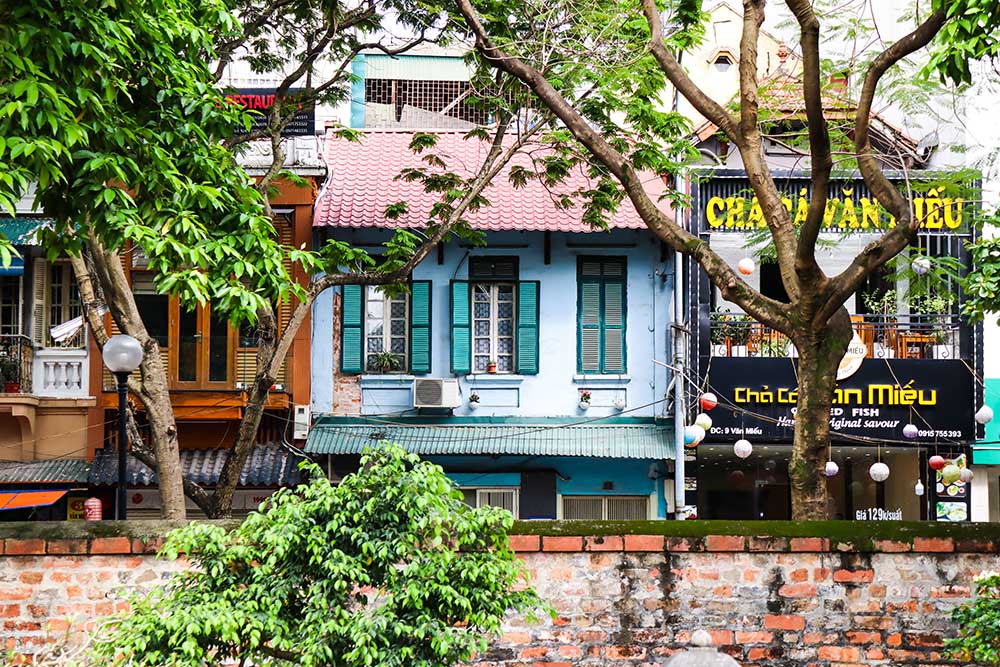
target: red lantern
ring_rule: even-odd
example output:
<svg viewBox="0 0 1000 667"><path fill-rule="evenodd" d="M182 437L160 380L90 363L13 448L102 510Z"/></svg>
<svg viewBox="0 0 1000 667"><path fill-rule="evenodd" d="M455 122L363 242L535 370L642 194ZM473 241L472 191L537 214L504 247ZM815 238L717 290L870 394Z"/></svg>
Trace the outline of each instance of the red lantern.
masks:
<svg viewBox="0 0 1000 667"><path fill-rule="evenodd" d="M84 517L86 521L98 521L102 519L103 510L101 500L96 497L89 497L84 503Z"/></svg>
<svg viewBox="0 0 1000 667"><path fill-rule="evenodd" d="M716 407L718 403L716 395L710 391L706 393L702 394L699 400L701 408L704 410L709 411Z"/></svg>
<svg viewBox="0 0 1000 667"><path fill-rule="evenodd" d="M946 462L944 458L938 455L934 455L928 459L928 464L930 468L937 471L942 469L946 466Z"/></svg>

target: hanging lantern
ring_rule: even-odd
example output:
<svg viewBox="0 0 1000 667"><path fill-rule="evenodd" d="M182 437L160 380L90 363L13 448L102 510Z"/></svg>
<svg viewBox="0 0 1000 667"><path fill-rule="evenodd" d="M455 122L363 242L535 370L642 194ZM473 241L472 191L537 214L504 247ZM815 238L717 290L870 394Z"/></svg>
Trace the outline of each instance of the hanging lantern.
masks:
<svg viewBox="0 0 1000 667"><path fill-rule="evenodd" d="M694 424L702 428L707 432L711 429L712 424L712 420L707 414L703 413L699 413L694 420Z"/></svg>
<svg viewBox="0 0 1000 667"><path fill-rule="evenodd" d="M905 438L912 439L918 437L919 431L917 427L912 423L908 423L903 427L902 432Z"/></svg>
<svg viewBox="0 0 1000 667"><path fill-rule="evenodd" d="M914 487L914 492L916 496L923 496L925 492L925 488L921 480L918 479Z"/></svg>
<svg viewBox="0 0 1000 667"><path fill-rule="evenodd" d="M690 425L685 427L684 432L684 442L686 446L695 447L705 438L706 433L705 429L697 425Z"/></svg>
<svg viewBox="0 0 1000 667"><path fill-rule="evenodd" d="M951 484L959 480L961 476L961 469L956 465L952 463L948 463L941 471L942 480L947 484Z"/></svg>
<svg viewBox="0 0 1000 667"><path fill-rule="evenodd" d="M839 471L839 465L834 461L831 460L826 462L824 470L824 475L828 477L833 477L837 475Z"/></svg>
<svg viewBox="0 0 1000 667"><path fill-rule="evenodd" d="M751 455L753 450L752 444L747 439L741 439L735 442L733 450L735 455L741 459L745 459Z"/></svg>
<svg viewBox="0 0 1000 667"><path fill-rule="evenodd" d="M928 464L930 468L937 471L942 470L946 466L946 462L944 458L938 455L933 455L928 460Z"/></svg>
<svg viewBox="0 0 1000 667"><path fill-rule="evenodd" d="M744 275L749 276L754 272L755 268L755 263L750 257L745 257L739 261L737 267L739 272Z"/></svg>
<svg viewBox="0 0 1000 667"><path fill-rule="evenodd" d="M969 483L973 480L974 476L973 471L969 468L961 468L960 473L959 480L964 483Z"/></svg>
<svg viewBox="0 0 1000 667"><path fill-rule="evenodd" d="M916 275L925 275L931 269L931 259L925 256L921 256L914 259L911 264L911 267Z"/></svg>
<svg viewBox="0 0 1000 667"><path fill-rule="evenodd" d="M710 391L702 394L699 400L701 408L704 410L709 411L717 406L718 402L716 395Z"/></svg>
<svg viewBox="0 0 1000 667"><path fill-rule="evenodd" d="M992 421L994 416L994 412L991 407L984 405L979 408L975 414L975 420L978 424L985 425Z"/></svg>
<svg viewBox="0 0 1000 667"><path fill-rule="evenodd" d="M890 477L890 469L885 463L877 462L870 467L869 472L870 477L876 482L883 482Z"/></svg>

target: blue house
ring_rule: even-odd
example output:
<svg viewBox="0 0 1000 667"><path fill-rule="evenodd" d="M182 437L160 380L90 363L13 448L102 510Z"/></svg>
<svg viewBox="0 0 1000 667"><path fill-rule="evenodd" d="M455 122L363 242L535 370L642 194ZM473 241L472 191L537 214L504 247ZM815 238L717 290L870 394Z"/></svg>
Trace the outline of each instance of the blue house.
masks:
<svg viewBox="0 0 1000 667"><path fill-rule="evenodd" d="M535 180L515 190L503 172L484 193L491 205L466 216L473 228L485 232L486 246L452 242L438 246L414 271L406 294L390 295L375 287L350 286L325 292L315 304L312 325L312 409L315 420L305 450L326 466L332 477L351 471L364 447L391 440L441 465L474 505L502 505L522 519L623 519L666 518L673 513L674 430L667 401L671 321L673 310L673 253L665 250L626 201L612 220L610 232L596 231L581 222L581 207L559 208L551 191ZM317 202L314 224L317 244L334 237L376 253L395 227L423 229L438 195L424 193L421 185L395 179L403 168L421 165L421 158L407 149L413 132L401 129L367 130L358 144L328 134L324 151L330 174ZM474 174L488 145L454 130L441 130L436 150ZM406 200L409 213L391 222L383 216L386 204ZM568 190L587 185L582 174L565 186ZM653 176L646 185L655 194L664 184Z"/></svg>

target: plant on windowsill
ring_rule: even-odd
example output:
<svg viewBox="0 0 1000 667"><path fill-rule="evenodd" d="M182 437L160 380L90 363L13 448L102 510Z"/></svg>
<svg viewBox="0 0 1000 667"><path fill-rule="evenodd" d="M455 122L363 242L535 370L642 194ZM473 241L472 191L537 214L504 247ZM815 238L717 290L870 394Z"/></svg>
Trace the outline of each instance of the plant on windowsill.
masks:
<svg viewBox="0 0 1000 667"><path fill-rule="evenodd" d="M487 363L487 370L486 368L488 374L495 374L497 371L497 364L496 360L490 359Z"/></svg>
<svg viewBox="0 0 1000 667"><path fill-rule="evenodd" d="M469 410L475 410L479 407L480 401L480 396L476 393L472 393L469 397Z"/></svg>
<svg viewBox="0 0 1000 667"><path fill-rule="evenodd" d="M15 360L9 357L5 357L0 360L0 377L3 380L5 393L20 393L20 364Z"/></svg>
<svg viewBox="0 0 1000 667"><path fill-rule="evenodd" d="M400 369L400 359L395 353L384 351L375 354L369 362L369 370L373 372L383 373L388 373Z"/></svg>
<svg viewBox="0 0 1000 667"><path fill-rule="evenodd" d="M586 410L590 407L591 401L591 391L584 390L579 392L579 408L582 410Z"/></svg>

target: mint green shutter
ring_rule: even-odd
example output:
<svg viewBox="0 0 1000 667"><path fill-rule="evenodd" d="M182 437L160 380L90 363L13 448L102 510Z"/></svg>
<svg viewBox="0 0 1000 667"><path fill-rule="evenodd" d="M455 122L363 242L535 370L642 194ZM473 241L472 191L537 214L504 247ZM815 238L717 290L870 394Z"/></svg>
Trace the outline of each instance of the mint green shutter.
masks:
<svg viewBox="0 0 1000 667"><path fill-rule="evenodd" d="M363 369L363 306L364 302L363 295L364 286L359 285L344 285L342 289L342 313L341 322L342 326L341 347L341 371L345 373L361 373Z"/></svg>
<svg viewBox="0 0 1000 667"><path fill-rule="evenodd" d="M626 372L625 324L626 320L626 285L625 260L620 258L581 257L578 264L578 301L577 340L578 372L617 374Z"/></svg>
<svg viewBox="0 0 1000 667"><path fill-rule="evenodd" d="M604 287L603 320L603 339L602 372L607 373L625 373L625 287L623 282L605 282Z"/></svg>
<svg viewBox="0 0 1000 667"><path fill-rule="evenodd" d="M522 281L518 283L517 308L517 349L516 372L520 374L537 374L539 370L539 315L540 285L539 281Z"/></svg>
<svg viewBox="0 0 1000 667"><path fill-rule="evenodd" d="M581 279L579 287L578 320L578 369L580 373L599 373L601 366L601 316L601 283Z"/></svg>
<svg viewBox="0 0 1000 667"><path fill-rule="evenodd" d="M431 372L431 281L413 281L411 285L410 306L410 334L409 338L410 346L410 372L414 374L426 374Z"/></svg>
<svg viewBox="0 0 1000 667"><path fill-rule="evenodd" d="M471 324L470 301L470 286L468 281L452 280L450 286L451 310L451 371L456 374L467 374L471 372Z"/></svg>

